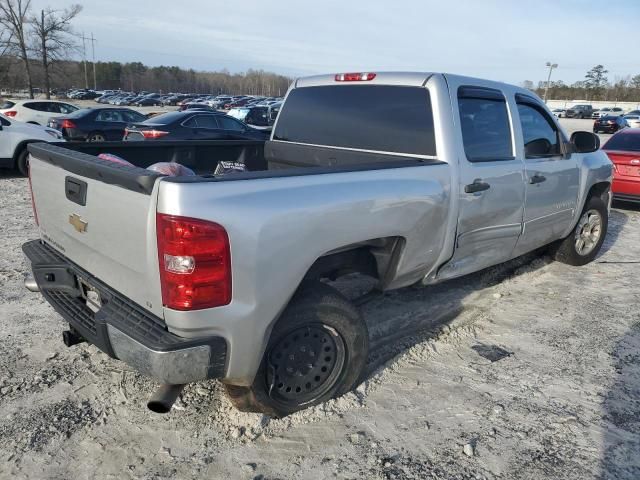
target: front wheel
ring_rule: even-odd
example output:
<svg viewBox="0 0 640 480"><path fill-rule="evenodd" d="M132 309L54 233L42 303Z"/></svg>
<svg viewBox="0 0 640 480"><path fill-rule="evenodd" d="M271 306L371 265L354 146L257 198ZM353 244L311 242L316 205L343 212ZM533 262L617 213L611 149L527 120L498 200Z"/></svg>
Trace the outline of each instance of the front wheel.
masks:
<svg viewBox="0 0 640 480"><path fill-rule="evenodd" d="M315 282L300 288L275 326L253 385L246 387L226 385L227 392L233 404L241 411L259 412L276 417L282 417L347 393L357 384L365 367L368 354L368 331L365 323L357 308L336 290L321 282Z"/></svg>
<svg viewBox="0 0 640 480"><path fill-rule="evenodd" d="M28 158L29 153L26 147L20 153L17 158L16 167L20 174L26 177L29 175L29 162Z"/></svg>
<svg viewBox="0 0 640 480"><path fill-rule="evenodd" d="M600 197L594 196L588 200L578 221L574 229L570 235L555 245L555 249L554 256L557 261L574 266L582 266L594 260L598 253L605 239L608 227L608 211L605 203Z"/></svg>

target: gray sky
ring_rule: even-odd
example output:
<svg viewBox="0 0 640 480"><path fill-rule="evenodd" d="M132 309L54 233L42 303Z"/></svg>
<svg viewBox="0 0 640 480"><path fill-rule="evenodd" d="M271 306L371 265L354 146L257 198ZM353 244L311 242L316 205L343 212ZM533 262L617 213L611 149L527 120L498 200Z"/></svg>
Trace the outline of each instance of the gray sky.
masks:
<svg viewBox="0 0 640 480"><path fill-rule="evenodd" d="M404 0L387 1L369 0L244 0L237 2L214 0L75 0L85 8L75 22L76 29L97 37L96 56L97 60L140 61L149 65L174 65L201 70L243 71L249 68L269 70L294 76L330 72L369 70L373 71L392 70L443 71L517 83L527 79L535 81L546 78L545 61L553 61L561 66L552 76L569 83L583 79L586 70L601 62L609 71L609 79L640 73L639 55L635 50L640 16L640 0L617 0L610 2L587 0ZM47 5L62 8L74 2L63 0L32 0L35 9ZM618 42L612 35L618 32Z"/></svg>

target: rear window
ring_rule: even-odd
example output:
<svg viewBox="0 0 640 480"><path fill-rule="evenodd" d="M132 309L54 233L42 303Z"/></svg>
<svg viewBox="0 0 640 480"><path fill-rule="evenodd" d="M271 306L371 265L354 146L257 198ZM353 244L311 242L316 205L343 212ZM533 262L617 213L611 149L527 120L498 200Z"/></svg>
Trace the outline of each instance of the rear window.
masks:
<svg viewBox="0 0 640 480"><path fill-rule="evenodd" d="M631 134L627 133L621 133L616 135L615 135L608 140L603 147L604 150L633 151L637 151L640 152L640 134L635 133Z"/></svg>
<svg viewBox="0 0 640 480"><path fill-rule="evenodd" d="M167 125L180 120L184 120L186 114L182 112L169 112L159 115L155 116L143 122L146 124L150 124Z"/></svg>
<svg viewBox="0 0 640 480"><path fill-rule="evenodd" d="M291 142L386 152L435 156L436 152L432 109L429 93L425 88L417 87L361 85L300 87L291 91L280 113L273 139Z"/></svg>

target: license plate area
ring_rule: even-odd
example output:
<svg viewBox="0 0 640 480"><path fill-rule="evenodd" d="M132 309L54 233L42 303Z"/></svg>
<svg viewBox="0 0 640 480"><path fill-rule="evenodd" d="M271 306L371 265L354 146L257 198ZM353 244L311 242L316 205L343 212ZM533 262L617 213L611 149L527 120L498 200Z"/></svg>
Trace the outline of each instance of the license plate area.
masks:
<svg viewBox="0 0 640 480"><path fill-rule="evenodd" d="M618 165L617 168L621 175L632 176L640 177L640 167L637 167L625 165Z"/></svg>
<svg viewBox="0 0 640 480"><path fill-rule="evenodd" d="M78 284L81 296L85 301L86 306L92 311L96 314L102 307L102 298L100 292L94 287L88 284L85 280L77 276Z"/></svg>

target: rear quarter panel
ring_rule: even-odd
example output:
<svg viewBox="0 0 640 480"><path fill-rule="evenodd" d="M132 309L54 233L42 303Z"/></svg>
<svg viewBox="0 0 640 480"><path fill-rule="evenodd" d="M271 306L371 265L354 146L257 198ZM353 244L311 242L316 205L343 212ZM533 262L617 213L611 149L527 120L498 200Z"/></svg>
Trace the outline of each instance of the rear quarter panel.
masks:
<svg viewBox="0 0 640 480"><path fill-rule="evenodd" d="M271 328L313 263L327 252L355 243L382 237L403 237L406 243L400 258L395 276L401 283L394 286L416 282L434 266L442 252L449 209L450 166L444 164L352 172L208 183L185 184L160 181L158 212L207 219L225 227L230 237L232 261L232 302L227 306L191 312L181 312L165 309L164 318L171 331L186 338L214 334L227 339L229 349L227 380L237 384L250 383L259 364Z"/></svg>

